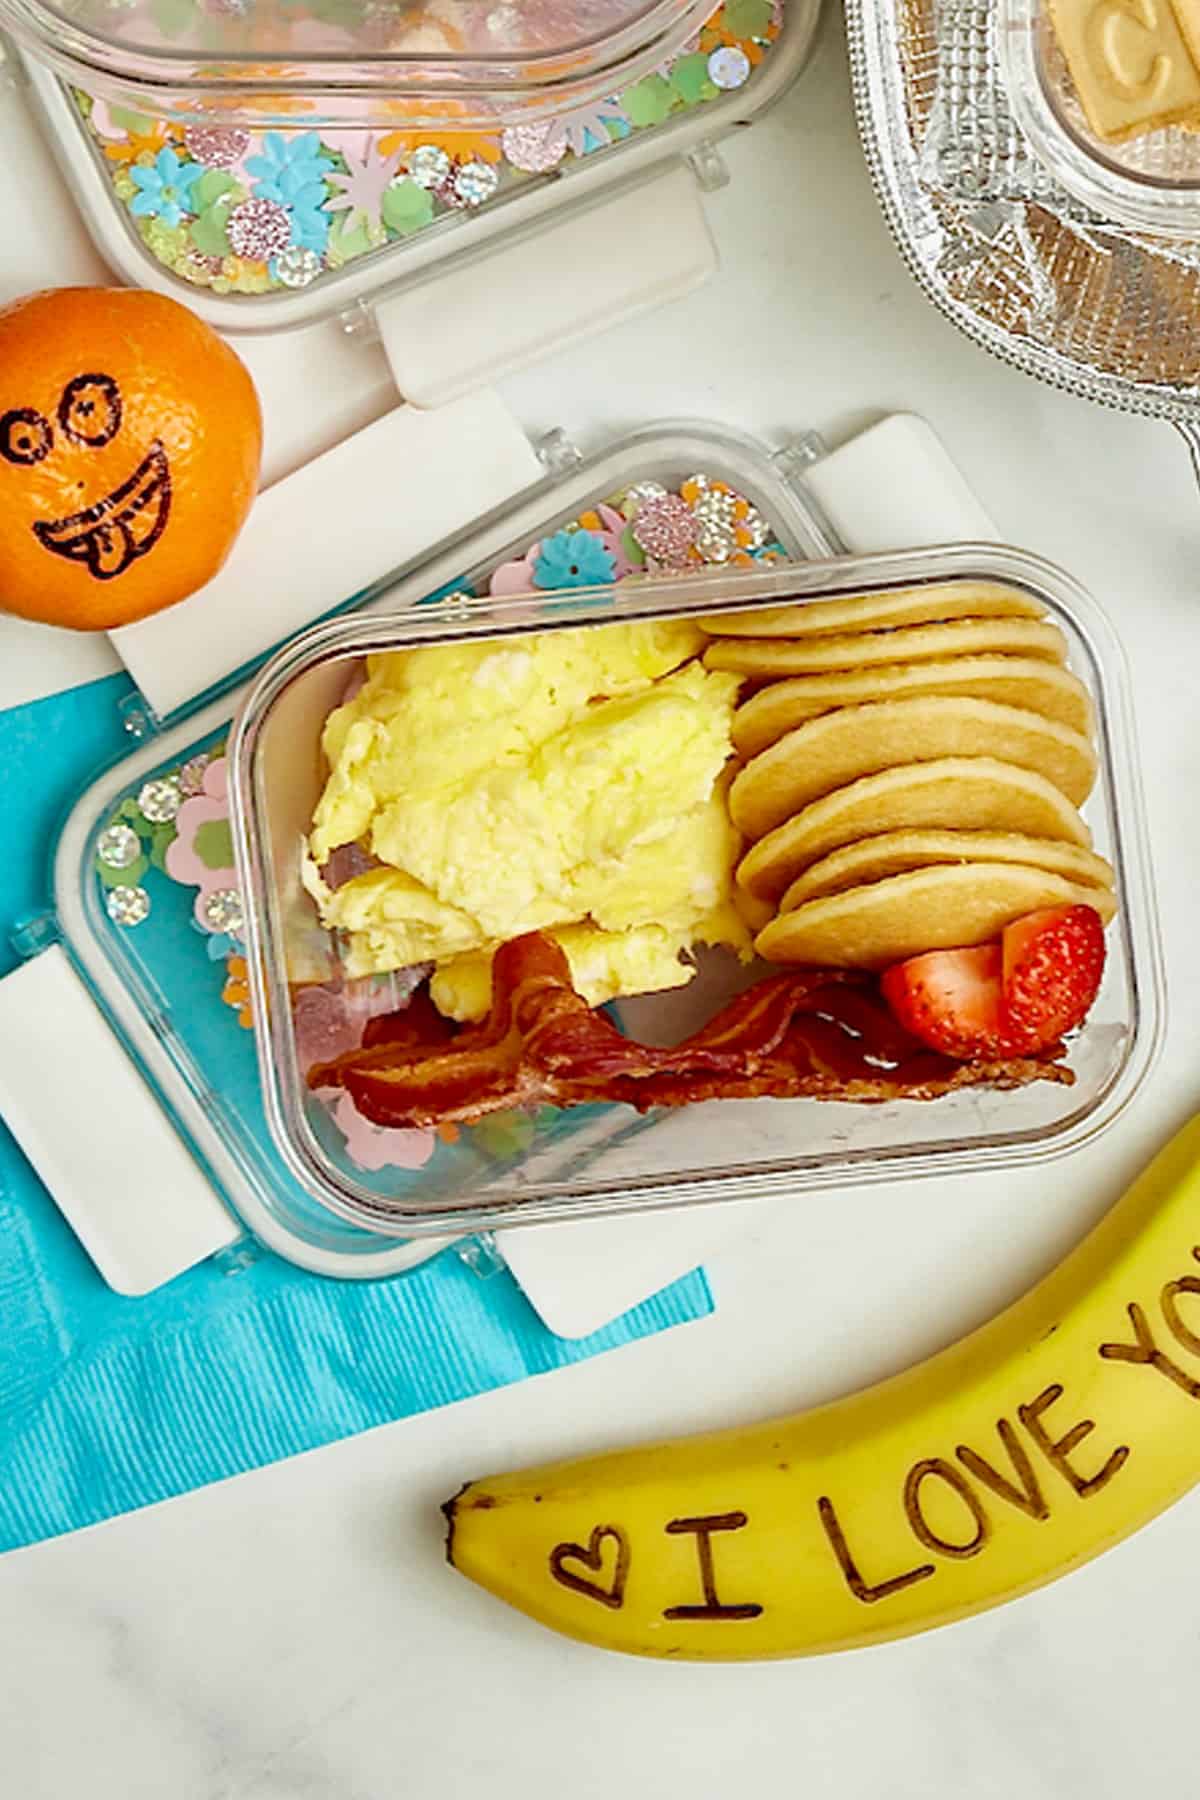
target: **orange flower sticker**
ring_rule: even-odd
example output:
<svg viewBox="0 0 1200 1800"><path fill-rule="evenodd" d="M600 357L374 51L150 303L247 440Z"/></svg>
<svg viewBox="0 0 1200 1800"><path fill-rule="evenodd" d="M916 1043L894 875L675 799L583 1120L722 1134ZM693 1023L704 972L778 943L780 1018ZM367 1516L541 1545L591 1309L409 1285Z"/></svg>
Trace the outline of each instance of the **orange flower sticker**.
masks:
<svg viewBox="0 0 1200 1800"><path fill-rule="evenodd" d="M243 956L232 955L226 961L227 978L221 993L222 1002L237 1012L238 1023L242 1028L251 1029L253 1024L247 964Z"/></svg>
<svg viewBox="0 0 1200 1800"><path fill-rule="evenodd" d="M413 130L399 130L391 132L379 140L378 151L383 157L389 157L399 152L408 153L421 146L430 145L442 150L454 160L459 162L480 161L495 165L503 159L499 137L477 132L418 128Z"/></svg>
<svg viewBox="0 0 1200 1800"><path fill-rule="evenodd" d="M104 144L103 153L106 159L116 164L132 164L144 157L148 160L153 160L160 150L171 145L172 140L166 126L156 121L145 135L130 135L123 141Z"/></svg>
<svg viewBox="0 0 1200 1800"><path fill-rule="evenodd" d="M710 24L701 31L699 42L701 50L708 54L721 47L738 48L744 52L752 66L757 66L763 61L765 53L763 45L754 39L740 38L723 26ZM779 26L773 22L767 26L763 35L773 44L779 34Z"/></svg>

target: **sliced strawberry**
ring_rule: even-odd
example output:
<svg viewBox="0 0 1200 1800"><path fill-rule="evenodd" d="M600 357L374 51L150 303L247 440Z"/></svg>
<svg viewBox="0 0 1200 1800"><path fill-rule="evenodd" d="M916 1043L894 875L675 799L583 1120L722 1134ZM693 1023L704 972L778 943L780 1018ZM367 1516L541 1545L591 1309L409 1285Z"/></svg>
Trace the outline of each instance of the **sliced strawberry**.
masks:
<svg viewBox="0 0 1200 1800"><path fill-rule="evenodd" d="M1095 909L1083 904L1037 912L1015 922L1004 931L1002 944L925 953L888 969L881 978L882 994L900 1025L933 1049L961 1060L1035 1055L1051 1047L1086 1017L1100 986L1105 957L1104 924Z"/></svg>
<svg viewBox="0 0 1200 1800"><path fill-rule="evenodd" d="M1035 912L1011 924L1003 934L1003 979L1005 1008L1012 1025L1038 1038L1040 1047L1046 1047L1083 1022L1095 999L1103 974L1106 950L1103 923L1096 910L1085 903Z"/></svg>
<svg viewBox="0 0 1200 1800"><path fill-rule="evenodd" d="M998 943L987 946L929 952L889 968L882 976L881 987L885 999L897 1021L914 1036L937 1051L956 1058L999 1057L1012 1053L1005 1039L1003 1025L1002 951Z"/></svg>

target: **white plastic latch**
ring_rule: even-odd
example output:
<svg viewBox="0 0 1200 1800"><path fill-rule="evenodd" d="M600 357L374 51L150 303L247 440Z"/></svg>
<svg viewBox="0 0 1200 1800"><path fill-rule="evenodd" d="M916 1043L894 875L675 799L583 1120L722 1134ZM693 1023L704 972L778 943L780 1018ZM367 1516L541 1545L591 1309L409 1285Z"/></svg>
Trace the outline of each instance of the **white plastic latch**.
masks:
<svg viewBox="0 0 1200 1800"><path fill-rule="evenodd" d="M164 718L393 570L413 560L541 478L542 469L525 433L494 392L482 390L434 415L401 406L261 493L228 561L214 580L182 603L111 634L112 643L157 716Z"/></svg>
<svg viewBox="0 0 1200 1800"><path fill-rule="evenodd" d="M955 541L998 541L997 528L931 426L916 414L900 413L888 416L805 469L802 481L847 551L862 554L923 548Z"/></svg>
<svg viewBox="0 0 1200 1800"><path fill-rule="evenodd" d="M481 253L455 258L375 307L375 323L401 393L414 406L434 409L606 328L690 293L717 269L717 255L694 173L682 162L661 167L566 213L549 229L517 231ZM639 245L636 258L613 254L612 244L628 240L632 231Z"/></svg>
<svg viewBox="0 0 1200 1800"><path fill-rule="evenodd" d="M59 945L53 945L0 981L0 1111L20 1146L108 1284L121 1294L141 1295L241 1238L242 1232L152 1094Z"/></svg>

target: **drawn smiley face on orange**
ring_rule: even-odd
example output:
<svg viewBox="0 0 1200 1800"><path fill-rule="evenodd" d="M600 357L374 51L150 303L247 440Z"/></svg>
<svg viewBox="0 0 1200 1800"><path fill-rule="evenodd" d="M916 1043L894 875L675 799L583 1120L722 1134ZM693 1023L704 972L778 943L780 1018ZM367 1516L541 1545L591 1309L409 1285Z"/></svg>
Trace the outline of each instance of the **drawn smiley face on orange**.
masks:
<svg viewBox="0 0 1200 1800"><path fill-rule="evenodd" d="M81 629L111 629L174 603L204 586L220 568L254 499L261 449L261 418L253 383L235 353L188 309L162 296L129 290L63 289L30 297L0 311L0 609Z"/></svg>
<svg viewBox="0 0 1200 1800"><path fill-rule="evenodd" d="M161 441L154 440L131 473L103 497L61 518L33 520L31 528L41 545L51 553L83 564L94 579L110 581L157 545L170 518L171 482L169 462ZM52 421L32 407L17 407L0 416L0 458L17 467L33 467L54 453L57 432L68 444L95 451L113 442L121 431L123 409L119 384L107 373L92 372L73 376L63 388Z"/></svg>

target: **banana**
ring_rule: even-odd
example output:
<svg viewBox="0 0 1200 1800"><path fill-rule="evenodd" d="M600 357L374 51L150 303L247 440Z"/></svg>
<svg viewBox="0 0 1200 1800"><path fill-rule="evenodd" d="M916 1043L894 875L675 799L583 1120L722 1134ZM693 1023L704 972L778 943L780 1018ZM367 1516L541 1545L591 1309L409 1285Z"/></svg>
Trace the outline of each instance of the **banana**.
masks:
<svg viewBox="0 0 1200 1800"><path fill-rule="evenodd" d="M1030 1293L976 1332L895 1378L821 1408L759 1425L472 1482L447 1504L448 1558L464 1574L545 1625L598 1646L637 1654L719 1660L799 1656L903 1636L1002 1602L1056 1578L1140 1527L1200 1479L1200 1116L1173 1140L1083 1243Z"/></svg>

